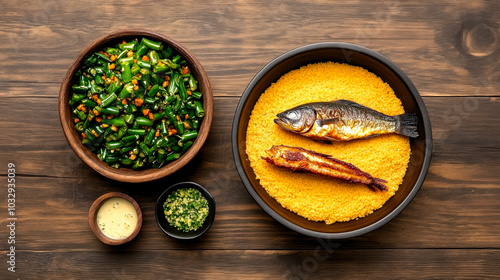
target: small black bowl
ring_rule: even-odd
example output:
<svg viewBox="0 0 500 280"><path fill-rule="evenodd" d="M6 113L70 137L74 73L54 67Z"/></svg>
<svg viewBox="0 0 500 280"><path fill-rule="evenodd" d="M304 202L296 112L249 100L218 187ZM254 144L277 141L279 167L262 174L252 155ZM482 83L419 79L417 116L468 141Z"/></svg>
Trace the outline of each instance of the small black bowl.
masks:
<svg viewBox="0 0 500 280"><path fill-rule="evenodd" d="M161 194L157 201L155 211L155 215L157 223L161 230L166 234L173 238L184 240L188 240L197 238L204 234L210 228L213 223L215 215L215 201L212 195L202 186L194 182L180 182L169 187ZM169 223L165 217L163 205L167 199L167 198L173 191L183 188L191 188L200 191L207 200L209 207L209 213L203 224L200 228L195 231L184 232L180 230L169 224Z"/></svg>

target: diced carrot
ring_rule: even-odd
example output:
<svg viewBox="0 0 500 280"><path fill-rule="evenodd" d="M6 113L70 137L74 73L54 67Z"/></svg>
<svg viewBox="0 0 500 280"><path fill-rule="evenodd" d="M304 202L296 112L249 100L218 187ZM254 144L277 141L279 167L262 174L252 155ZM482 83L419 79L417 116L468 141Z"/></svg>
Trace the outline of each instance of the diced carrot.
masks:
<svg viewBox="0 0 500 280"><path fill-rule="evenodd" d="M146 116L149 114L149 109L144 109L143 111L143 115Z"/></svg>
<svg viewBox="0 0 500 280"><path fill-rule="evenodd" d="M110 125L106 124L102 123L104 124L101 124L102 129L103 128L106 128Z"/></svg>
<svg viewBox="0 0 500 280"><path fill-rule="evenodd" d="M159 137L160 135L160 130L156 130L155 135L155 137Z"/></svg>
<svg viewBox="0 0 500 280"><path fill-rule="evenodd" d="M181 66L182 68L182 72L183 74L187 74L189 71L187 67Z"/></svg>
<svg viewBox="0 0 500 280"><path fill-rule="evenodd" d="M129 57L133 56L133 52L134 51L130 50L127 52L127 56Z"/></svg>
<svg viewBox="0 0 500 280"><path fill-rule="evenodd" d="M179 120L180 120L180 116L178 115L176 115L176 119Z"/></svg>
<svg viewBox="0 0 500 280"><path fill-rule="evenodd" d="M136 79L132 79L132 83L135 85L139 84L138 83L138 81Z"/></svg>
<svg viewBox="0 0 500 280"><path fill-rule="evenodd" d="M125 44L128 43L124 40L122 40L122 44Z"/></svg>
<svg viewBox="0 0 500 280"><path fill-rule="evenodd" d="M171 130L172 134L176 134L177 132L177 130L175 129L173 129Z"/></svg>
<svg viewBox="0 0 500 280"><path fill-rule="evenodd" d="M152 86L150 85L148 88L148 90L150 90Z"/></svg>
<svg viewBox="0 0 500 280"><path fill-rule="evenodd" d="M104 54L105 56L110 57L110 54L105 52Z"/></svg>
<svg viewBox="0 0 500 280"><path fill-rule="evenodd" d="M142 106L142 105L144 101L142 99L136 98L134 103L135 103L136 106Z"/></svg>
<svg viewBox="0 0 500 280"><path fill-rule="evenodd" d="M111 55L110 58L113 62L114 61L116 60L116 56L115 55Z"/></svg>
<svg viewBox="0 0 500 280"><path fill-rule="evenodd" d="M154 120L154 114L151 112L148 113L148 118L152 120Z"/></svg>
<svg viewBox="0 0 500 280"><path fill-rule="evenodd" d="M132 160L135 160L137 156L135 154L132 154L132 156L131 154L129 158Z"/></svg>
<svg viewBox="0 0 500 280"><path fill-rule="evenodd" d="M114 125L112 125L111 127L111 131L112 130L116 132L118 129L118 127Z"/></svg>
<svg viewBox="0 0 500 280"><path fill-rule="evenodd" d="M185 119L188 119L189 118L189 114L185 114L184 118L185 116Z"/></svg>
<svg viewBox="0 0 500 280"><path fill-rule="evenodd" d="M137 63L137 59L134 59L134 63Z"/></svg>
<svg viewBox="0 0 500 280"><path fill-rule="evenodd" d="M187 91L187 95L191 96L192 94L192 92L191 91Z"/></svg>
<svg viewBox="0 0 500 280"><path fill-rule="evenodd" d="M166 82L167 81L171 80L170 79L170 78L167 74L165 77Z"/></svg>
<svg viewBox="0 0 500 280"><path fill-rule="evenodd" d="M77 118L75 118L74 121L74 123L78 123L80 120Z"/></svg>
<svg viewBox="0 0 500 280"><path fill-rule="evenodd" d="M125 99L122 99L121 103L124 105L128 104L127 103L127 99L123 98Z"/></svg>
<svg viewBox="0 0 500 280"><path fill-rule="evenodd" d="M163 88L164 86L164 88L168 86L169 82L170 81L164 81L162 85Z"/></svg>
<svg viewBox="0 0 500 280"><path fill-rule="evenodd" d="M109 65L109 69L112 69L110 70L115 69L115 63L114 65L113 63Z"/></svg>
<svg viewBox="0 0 500 280"><path fill-rule="evenodd" d="M97 115L95 116L99 115L99 113L95 108L93 111L94 115Z"/></svg>
<svg viewBox="0 0 500 280"><path fill-rule="evenodd" d="M98 97L96 101L100 106L101 102L101 99L99 98Z"/></svg>
<svg viewBox="0 0 500 280"><path fill-rule="evenodd" d="M95 118L96 122L101 122L102 120L102 118L101 117L97 117Z"/></svg>
<svg viewBox="0 0 500 280"><path fill-rule="evenodd" d="M149 61L149 57L145 55L142 57L143 62L144 61Z"/></svg>
<svg viewBox="0 0 500 280"><path fill-rule="evenodd" d="M133 89L136 91L140 88L139 87L138 85L135 85Z"/></svg>
<svg viewBox="0 0 500 280"><path fill-rule="evenodd" d="M81 133L82 138L86 138L86 137L85 133Z"/></svg>

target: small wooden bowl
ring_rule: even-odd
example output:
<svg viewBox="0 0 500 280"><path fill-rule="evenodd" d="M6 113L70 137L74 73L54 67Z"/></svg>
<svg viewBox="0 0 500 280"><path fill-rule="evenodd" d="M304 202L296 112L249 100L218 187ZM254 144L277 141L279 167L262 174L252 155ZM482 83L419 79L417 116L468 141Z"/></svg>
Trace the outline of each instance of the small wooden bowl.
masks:
<svg viewBox="0 0 500 280"><path fill-rule="evenodd" d="M89 213L89 224L91 229L98 239L102 242L109 245L119 245L124 244L130 241L137 236L142 226L142 222L143 220L142 216L142 212L138 204L134 199L127 195L123 193L117 192L111 192L102 195L94 202L90 208ZM97 224L97 214L100 208L106 200L112 198L122 198L130 202L134 207L137 213L137 218L138 218L136 227L132 234L125 238L121 239L116 239L110 238L103 234L99 228Z"/></svg>
<svg viewBox="0 0 500 280"><path fill-rule="evenodd" d="M197 153L203 145L208 135L212 121L213 113L213 97L209 80L202 66L193 54L187 49L174 40L169 37L149 31L141 30L128 29L115 32L98 39L84 49L73 62L67 72L61 85L58 104L59 108L59 116L63 131L71 147L78 157L90 167L102 175L118 181L133 183L137 183L155 180L169 175L178 170L188 163ZM106 46L111 46L123 40L127 40L145 37L153 40L160 41L164 44L171 47L185 59L198 83L199 90L203 95L203 106L205 111L205 115L196 139L191 148L178 159L160 168L154 168L137 171L127 168L121 167L117 169L111 167L104 162L98 159L97 155L84 146L81 142L81 138L76 130L72 121L70 107L68 103L71 98L71 88L74 75L88 56Z"/></svg>

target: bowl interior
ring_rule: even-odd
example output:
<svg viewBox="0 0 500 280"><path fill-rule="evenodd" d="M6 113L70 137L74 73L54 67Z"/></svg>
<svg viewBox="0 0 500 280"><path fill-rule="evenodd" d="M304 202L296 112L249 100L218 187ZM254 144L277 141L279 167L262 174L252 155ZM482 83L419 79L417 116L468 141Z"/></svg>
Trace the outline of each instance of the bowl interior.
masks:
<svg viewBox="0 0 500 280"><path fill-rule="evenodd" d="M431 144L430 124L425 107L416 89L404 73L386 58L377 53L356 45L337 43L325 43L307 46L294 50L279 57L268 64L259 72L246 89L238 107L233 128L233 150L237 167L244 184L257 202L265 211L286 226L302 233L316 237L345 238L365 233L379 227L381 223L385 224L402 210L414 196L422 184L429 165ZM346 222L341 222L328 225L323 222L316 222L310 221L282 207L276 200L269 196L256 178L245 151L246 131L251 113L255 104L263 92L283 75L290 71L311 63L321 62L334 61L362 67L375 74L391 86L397 96L401 101L407 113L417 113L419 120L419 125L418 129L419 137L410 141L412 152L407 172L396 194L381 208L366 217Z"/></svg>
<svg viewBox="0 0 500 280"><path fill-rule="evenodd" d="M135 238L139 232L142 226L142 212L138 204L134 199L127 195L123 193L117 192L110 192L112 193L107 193L99 197L92 205L89 211L89 224L91 229L99 240L106 244L111 245L120 245L128 242ZM114 239L107 236L102 233L97 224L97 214L100 208L107 200L115 197L122 198L130 202L134 207L136 211L138 220L136 227L132 234L125 238L119 239Z"/></svg>
<svg viewBox="0 0 500 280"><path fill-rule="evenodd" d="M198 184L193 182L182 182L173 185L167 188L160 196L157 201L155 211L156 220L161 230L168 235L174 238L179 239L193 239L198 237L204 234L211 226L214 220L215 216L215 201L213 197L205 188ZM209 213L206 219L201 227L195 231L184 232L180 230L169 224L169 223L165 217L163 205L167 199L170 194L175 191L183 188L192 188L200 191L207 200L209 208Z"/></svg>
<svg viewBox="0 0 500 280"><path fill-rule="evenodd" d="M178 170L193 158L205 142L212 122L213 106L213 98L210 84L207 76L202 66L192 53L177 42L169 37L152 32L141 30L126 30L113 33L98 39L82 51L71 65L66 74L61 85L59 96L59 115L62 127L66 137L71 147L80 158L88 165L96 171L109 178L120 181L136 183L149 181L161 178L170 174ZM106 46L112 46L124 40L126 41L144 37L157 41L161 41L166 46L170 46L186 60L189 67L198 82L198 86L203 95L203 103L205 115L200 128L198 136L190 149L178 159L158 169L153 168L144 170L136 171L123 167L116 169L99 160L97 156L93 153L81 143L81 138L74 127L71 117L70 107L68 103L71 97L71 87L74 82L74 75L87 57L93 53L100 50Z"/></svg>

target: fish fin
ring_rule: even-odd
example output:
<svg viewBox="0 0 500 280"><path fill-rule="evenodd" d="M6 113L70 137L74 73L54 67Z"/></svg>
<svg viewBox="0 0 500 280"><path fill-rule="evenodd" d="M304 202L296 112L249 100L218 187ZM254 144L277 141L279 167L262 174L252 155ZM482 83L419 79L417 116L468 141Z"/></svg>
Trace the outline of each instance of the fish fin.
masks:
<svg viewBox="0 0 500 280"><path fill-rule="evenodd" d="M405 114L399 115L395 117L399 122L399 126L397 132L399 134L410 137L414 138L418 137L418 131L417 133L418 123L418 118L416 114L412 113L409 113Z"/></svg>
<svg viewBox="0 0 500 280"><path fill-rule="evenodd" d="M334 138L333 138L329 136L324 136L322 137L326 140L324 141L329 141L331 145L333 142L338 142L341 140Z"/></svg>
<svg viewBox="0 0 500 280"><path fill-rule="evenodd" d="M388 182L387 181L383 179L375 178L373 178L373 182L369 185L368 186L372 191L381 190L379 191L387 192L388 190L387 186L384 184Z"/></svg>
<svg viewBox="0 0 500 280"><path fill-rule="evenodd" d="M335 140L321 140L314 139L312 140L318 143L328 144L332 144L333 143L331 142Z"/></svg>
<svg viewBox="0 0 500 280"><path fill-rule="evenodd" d="M337 123L338 121L339 123L339 119L337 118L332 118L330 119L320 119L315 122L320 126L320 127L328 125Z"/></svg>
<svg viewBox="0 0 500 280"><path fill-rule="evenodd" d="M334 103L349 106L355 107L363 109L367 109L374 110L372 109L360 104L353 101L342 99L334 101L331 101L331 103Z"/></svg>

